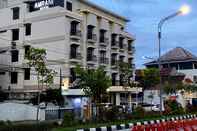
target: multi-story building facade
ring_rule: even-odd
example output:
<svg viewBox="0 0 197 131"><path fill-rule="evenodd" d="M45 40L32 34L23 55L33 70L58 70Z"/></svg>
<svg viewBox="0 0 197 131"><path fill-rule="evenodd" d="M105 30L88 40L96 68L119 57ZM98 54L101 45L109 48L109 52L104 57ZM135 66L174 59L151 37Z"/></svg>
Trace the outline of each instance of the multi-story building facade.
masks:
<svg viewBox="0 0 197 131"><path fill-rule="evenodd" d="M1 17L0 26L0 57L1 65L0 84L1 88L12 93L16 98L19 95L23 97L30 96L25 94L31 94L38 91L36 73L31 68L31 70L27 67L25 56L30 46L38 48L42 48L46 49L47 55L47 63L49 67L54 69L57 73L54 80L54 87L59 88L60 84L60 69L62 70L63 82L63 87L65 95L69 95L69 88L74 86L74 82L76 78L73 69L78 63L84 67L95 68L99 66L104 66L107 74L112 77L112 85L120 85L121 80L117 66L117 62L120 61L129 62L129 63L133 69L133 60L134 48L133 44L134 38L124 30L125 26L128 21L127 19L103 8L93 4L85 0L7 0L0 0L0 19ZM72 95L76 93L76 96L78 89L74 89L70 91Z"/></svg>

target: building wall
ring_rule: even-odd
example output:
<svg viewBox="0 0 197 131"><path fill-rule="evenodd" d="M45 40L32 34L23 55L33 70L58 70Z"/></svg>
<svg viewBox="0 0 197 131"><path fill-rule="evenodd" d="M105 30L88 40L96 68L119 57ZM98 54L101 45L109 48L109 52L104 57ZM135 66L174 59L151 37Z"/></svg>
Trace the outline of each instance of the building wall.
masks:
<svg viewBox="0 0 197 131"><path fill-rule="evenodd" d="M185 78L189 78L190 80L194 81L194 76L197 76L197 69L190 69L186 70L179 70L177 71L185 74Z"/></svg>
<svg viewBox="0 0 197 131"><path fill-rule="evenodd" d="M133 53L129 54L128 51L128 40L133 40L132 36L127 33L123 29L126 23L126 20L110 14L105 11L87 4L83 2L76 0L69 0L73 5L73 12L69 11L64 8L60 7L55 7L41 10L33 12L28 12L27 4L21 2L25 0L8 0L8 8L0 9L0 18L3 18L0 22L0 31L5 30L8 31L4 33L0 33L0 37L7 39L5 40L0 39L0 49L7 48L6 57L1 59L5 65L9 65L21 67L17 69L18 73L18 82L16 85L10 84L10 73L6 73L6 78L2 75L0 75L1 87L8 90L8 86L11 86L11 89L30 89L37 88L37 81L35 72L31 69L31 75L30 80L24 80L24 70L22 69L26 61L24 58L24 45L30 45L34 47L41 48L45 48L47 52L47 58L49 67L54 69L58 73L55 77L54 86L59 87L59 71L61 67L63 74L64 77L70 77L70 68L76 67L76 64L81 64L85 67L95 68L101 65L99 62L99 53L102 49L106 51L106 56L109 60L109 63L104 65L108 75L114 72L118 73L118 69L112 69L111 64L111 53L117 53L117 61L120 55L125 56L124 62L128 62L128 58L133 57ZM19 41L16 41L16 46L19 51L19 61L15 63L11 63L10 50L11 52L11 42L12 34L11 29L19 28L20 32ZM111 33L116 33L119 37L120 35L124 37L124 49L120 50L118 49L112 49L111 44ZM78 28L81 32L82 35L74 41L73 40L70 35L70 26L72 21L78 21L79 23ZM73 44L79 45L78 51L81 53L82 59L76 60L70 60L70 46ZM87 25L91 25L95 26L94 33L96 35L97 39L94 44L90 44L87 39ZM107 31L105 37L109 39L109 42L105 48L101 47L99 42L100 34L99 35L100 29L104 29ZM97 56L97 61L93 62L87 62L86 55L87 57L87 47L94 47L94 55ZM12 14L13 16L12 7L20 7L20 20L12 20ZM31 23L31 36L25 36L25 28L24 24L28 24L26 23ZM117 80L119 80L119 76L117 74ZM6 58L9 61L5 61Z"/></svg>

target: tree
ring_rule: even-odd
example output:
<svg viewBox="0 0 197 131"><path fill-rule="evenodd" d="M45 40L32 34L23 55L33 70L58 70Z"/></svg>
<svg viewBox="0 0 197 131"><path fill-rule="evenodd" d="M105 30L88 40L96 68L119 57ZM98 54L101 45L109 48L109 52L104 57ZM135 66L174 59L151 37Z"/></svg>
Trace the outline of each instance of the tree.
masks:
<svg viewBox="0 0 197 131"><path fill-rule="evenodd" d="M131 64L129 64L125 62L119 62L119 70L121 78L121 80L124 88L125 87L131 86L131 80L130 80L132 76L132 72L133 74L132 69L130 65Z"/></svg>
<svg viewBox="0 0 197 131"><path fill-rule="evenodd" d="M53 79L56 72L51 69L47 68L46 61L46 50L44 49L35 48L31 47L29 51L27 56L28 62L29 63L27 63L30 68L34 68L34 69L37 74L38 83L39 82L41 82L43 87L44 82L46 85L47 86L51 86L53 83Z"/></svg>
<svg viewBox="0 0 197 131"><path fill-rule="evenodd" d="M123 62L119 62L118 65L119 65L119 69L121 82L122 85L125 90L125 91L127 91L129 86L131 88L135 86L133 81L132 83L131 81L132 73L133 73L132 69L129 63ZM126 92L125 95L125 101L126 103L127 95L129 93Z"/></svg>
<svg viewBox="0 0 197 131"><path fill-rule="evenodd" d="M64 101L63 95L62 97L60 90L59 92L59 89L47 89L46 92L42 92L40 95L40 102L46 102L46 104L50 102L51 102L57 105L63 105ZM35 105L37 104L38 96L35 97L30 100L32 104L33 103Z"/></svg>
<svg viewBox="0 0 197 131"><path fill-rule="evenodd" d="M45 82L46 86L50 86L49 87L51 86L53 82L53 78L55 74L55 71L51 70L53 69L48 69L46 63L46 50L44 49L42 49L30 47L30 49L28 53L26 55L27 60L28 58L28 63L27 63L30 68L34 68L34 69L37 74L38 86L38 90L40 90L39 82L40 83L41 81L42 85L42 90ZM37 102L38 106L37 110L37 114L36 118L38 122L39 107L40 101L40 93L42 92L38 91L38 100Z"/></svg>
<svg viewBox="0 0 197 131"><path fill-rule="evenodd" d="M169 75L165 81L164 86L164 92L169 95L170 94L174 94L176 95L178 91L180 91L184 89L184 86L182 80L183 82L184 76L185 75Z"/></svg>
<svg viewBox="0 0 197 131"><path fill-rule="evenodd" d="M108 89L111 85L111 80L109 76L107 76L103 68L101 67L100 67L96 69L86 69L82 68L79 66L78 65L75 69L75 72L78 77L78 81L77 85L81 88L82 88L86 95L92 98L92 102L97 103L101 103L103 97L106 93L107 87Z"/></svg>
<svg viewBox="0 0 197 131"><path fill-rule="evenodd" d="M156 68L146 68L148 69L144 69L143 72L142 78L139 80L140 84L145 88L142 89L146 89L151 88L157 85L158 84L159 84L160 79L159 74L159 70Z"/></svg>

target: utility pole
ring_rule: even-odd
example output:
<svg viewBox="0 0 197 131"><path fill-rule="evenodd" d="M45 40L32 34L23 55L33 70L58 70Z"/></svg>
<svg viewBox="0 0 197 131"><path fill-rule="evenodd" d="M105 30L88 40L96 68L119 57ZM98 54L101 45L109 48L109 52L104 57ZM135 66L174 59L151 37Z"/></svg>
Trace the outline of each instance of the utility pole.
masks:
<svg viewBox="0 0 197 131"><path fill-rule="evenodd" d="M60 67L60 77L59 75L60 79L60 83L59 92L61 96L62 92L61 94L62 88L62 71ZM58 119L61 119L61 113L60 106L60 102L59 104L58 117Z"/></svg>

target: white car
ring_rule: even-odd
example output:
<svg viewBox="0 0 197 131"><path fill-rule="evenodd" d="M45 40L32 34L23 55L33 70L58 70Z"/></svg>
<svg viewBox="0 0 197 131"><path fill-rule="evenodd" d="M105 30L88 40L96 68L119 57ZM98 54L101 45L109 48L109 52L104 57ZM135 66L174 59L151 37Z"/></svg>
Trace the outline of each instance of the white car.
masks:
<svg viewBox="0 0 197 131"><path fill-rule="evenodd" d="M146 111L160 111L159 106L160 105L147 104L143 104L141 105L145 110Z"/></svg>

